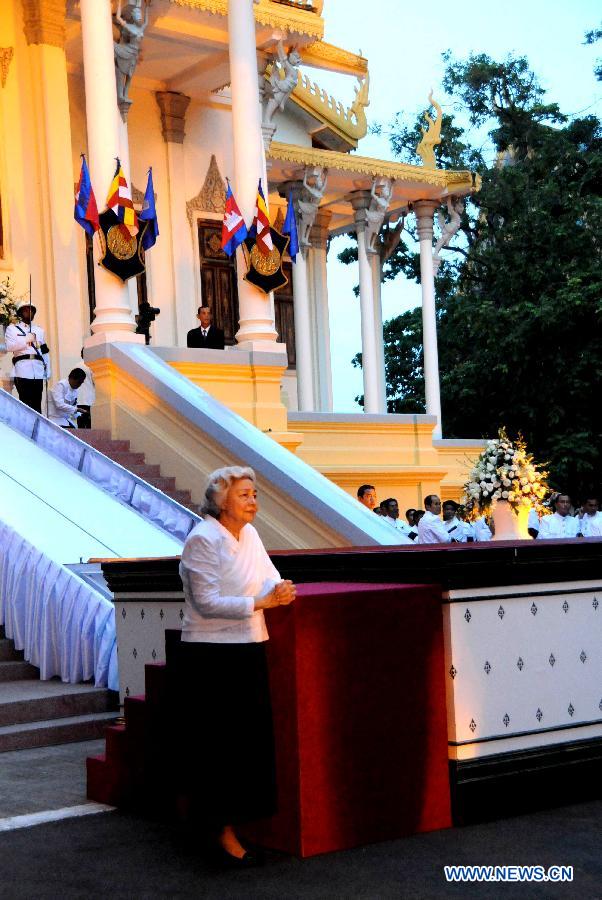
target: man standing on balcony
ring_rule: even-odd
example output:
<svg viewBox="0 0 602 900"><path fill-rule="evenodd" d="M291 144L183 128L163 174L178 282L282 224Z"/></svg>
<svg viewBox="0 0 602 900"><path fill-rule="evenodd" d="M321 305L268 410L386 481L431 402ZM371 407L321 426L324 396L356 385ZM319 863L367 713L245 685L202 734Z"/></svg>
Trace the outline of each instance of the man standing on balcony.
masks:
<svg viewBox="0 0 602 900"><path fill-rule="evenodd" d="M212 324L212 314L211 309L207 306L203 306L198 309L197 317L200 322L200 327L190 330L187 335L187 347L192 348L199 348L223 350L225 345L224 332Z"/></svg>
<svg viewBox="0 0 602 900"><path fill-rule="evenodd" d="M38 325L32 324L37 308L28 302L23 302L18 309L19 322L6 326L5 341L7 350L13 354L13 375L19 399L29 407L40 413L41 409L44 382L50 378L50 365L49 350L46 344L44 330Z"/></svg>

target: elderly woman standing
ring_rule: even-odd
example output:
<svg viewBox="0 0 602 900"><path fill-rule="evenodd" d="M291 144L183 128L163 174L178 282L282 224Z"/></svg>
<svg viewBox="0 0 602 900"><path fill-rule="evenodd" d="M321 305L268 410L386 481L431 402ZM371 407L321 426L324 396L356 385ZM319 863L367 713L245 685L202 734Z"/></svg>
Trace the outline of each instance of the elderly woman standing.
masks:
<svg viewBox="0 0 602 900"><path fill-rule="evenodd" d="M233 826L275 813L275 770L270 695L264 642L268 639L263 609L291 603L296 596L293 582L281 580L251 522L257 513L257 493L253 469L231 466L212 472L207 482L202 520L190 533L183 549L180 568L186 602L177 660L177 704L184 745L181 749L183 792L191 797L196 812L218 842L224 861L236 867L257 864L257 857L244 849L237 837Z"/></svg>

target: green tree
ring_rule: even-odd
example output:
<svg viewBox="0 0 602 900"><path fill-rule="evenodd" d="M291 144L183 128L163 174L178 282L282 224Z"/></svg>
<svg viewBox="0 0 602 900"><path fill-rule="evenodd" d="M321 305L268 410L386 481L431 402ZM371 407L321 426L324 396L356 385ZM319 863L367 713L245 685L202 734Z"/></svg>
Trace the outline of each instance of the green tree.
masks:
<svg viewBox="0 0 602 900"><path fill-rule="evenodd" d="M468 202L455 252L448 252L436 278L443 426L447 437L493 436L502 423L512 432L522 431L532 450L549 464L554 484L578 494L600 486L602 434L597 407L602 371L602 280L600 266L602 223L602 128L595 116L568 121L555 104L544 103L543 92L525 59L510 57L500 64L481 53L459 62L448 55L444 84L449 96L466 110L471 124L464 130L449 116L443 122L444 143L438 153L442 164L475 168L482 177L482 190ZM385 346L389 407L394 412L424 411L420 310L413 310L385 324ZM390 131L392 150L405 161L411 161L417 127L398 116ZM405 242L391 259L383 277L419 277L416 252ZM490 162L481 148L484 128L488 132Z"/></svg>

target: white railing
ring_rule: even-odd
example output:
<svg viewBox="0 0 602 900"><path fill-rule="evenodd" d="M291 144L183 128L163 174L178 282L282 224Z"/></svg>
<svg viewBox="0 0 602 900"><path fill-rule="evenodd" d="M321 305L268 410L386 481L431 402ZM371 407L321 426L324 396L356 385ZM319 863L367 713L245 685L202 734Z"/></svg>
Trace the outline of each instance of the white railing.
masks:
<svg viewBox="0 0 602 900"><path fill-rule="evenodd" d="M197 515L89 445L78 439L76 435L52 423L4 390L0 389L0 422L21 433L60 461L79 472L98 487L135 511L145 519L172 537L184 541L191 530L200 520Z"/></svg>

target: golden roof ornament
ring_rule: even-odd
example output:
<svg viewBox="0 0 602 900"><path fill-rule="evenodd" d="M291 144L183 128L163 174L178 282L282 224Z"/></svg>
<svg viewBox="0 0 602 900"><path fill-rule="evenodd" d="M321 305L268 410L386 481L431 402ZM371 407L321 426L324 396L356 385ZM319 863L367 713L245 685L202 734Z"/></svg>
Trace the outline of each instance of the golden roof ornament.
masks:
<svg viewBox="0 0 602 900"><path fill-rule="evenodd" d="M432 89L429 94L429 103L435 110L437 114L436 120L430 115L428 110L423 114L428 124L428 128L421 127L422 139L416 148L416 152L420 156L425 167L433 169L437 167L434 147L441 143L441 135L442 111L441 107L434 98Z"/></svg>

